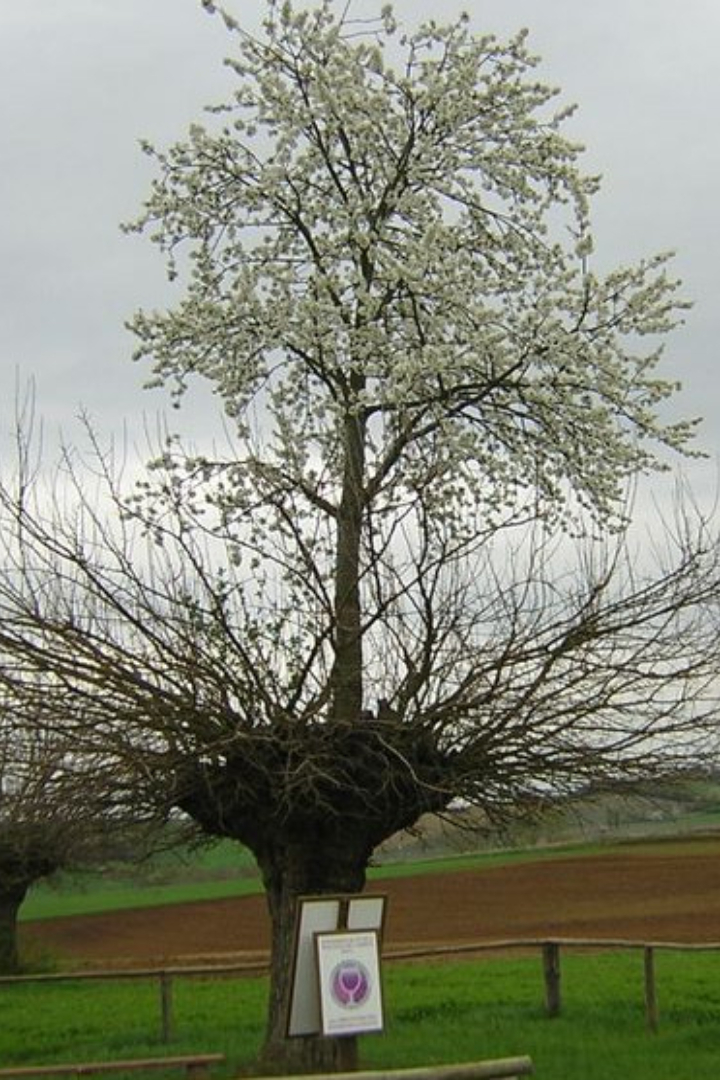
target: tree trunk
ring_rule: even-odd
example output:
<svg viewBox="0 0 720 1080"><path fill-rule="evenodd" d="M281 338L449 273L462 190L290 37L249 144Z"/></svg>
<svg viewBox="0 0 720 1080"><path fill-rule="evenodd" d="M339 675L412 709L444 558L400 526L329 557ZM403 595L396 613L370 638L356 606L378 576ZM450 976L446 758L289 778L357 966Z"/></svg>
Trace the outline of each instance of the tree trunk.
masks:
<svg viewBox="0 0 720 1080"><path fill-rule="evenodd" d="M335 557L335 606L334 662L331 678L331 719L336 722L357 723L363 707L363 662L360 584L362 520L364 501L363 481L365 454L365 422L353 413L345 418L343 439L344 461L342 493L337 516L337 535ZM357 375L352 378L353 392L359 393L365 384L363 378Z"/></svg>
<svg viewBox="0 0 720 1080"><path fill-rule="evenodd" d="M17 974L20 970L17 927L18 913L27 891L27 887L21 886L0 890L0 974Z"/></svg>
<svg viewBox="0 0 720 1080"><path fill-rule="evenodd" d="M308 895L358 893L365 884L365 870L371 851L367 844L349 835L331 842L317 830L309 830L303 837L288 842L281 839L258 857L264 880L272 926L272 952L269 1007L265 1042L261 1057L263 1067L269 1071L291 1073L349 1071L357 1067L357 1042L354 1037L330 1038L319 1036L287 1037L287 1025L290 999L295 923L298 897Z"/></svg>

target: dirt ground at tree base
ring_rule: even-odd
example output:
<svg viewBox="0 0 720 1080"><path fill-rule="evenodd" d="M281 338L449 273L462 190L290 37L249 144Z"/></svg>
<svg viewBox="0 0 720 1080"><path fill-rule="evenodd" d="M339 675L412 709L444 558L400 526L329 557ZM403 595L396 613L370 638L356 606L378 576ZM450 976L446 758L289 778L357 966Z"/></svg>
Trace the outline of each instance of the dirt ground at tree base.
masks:
<svg viewBox="0 0 720 1080"><path fill-rule="evenodd" d="M664 942L720 942L720 840L705 838L685 843L641 844L621 852L589 857L563 857L472 871L447 872L371 883L367 891L388 896L385 944L387 951L414 946L550 937L621 939ZM21 939L32 952L56 957L64 966L96 965L125 966L194 963L261 958L269 947L269 925L263 896L257 896L22 923Z"/></svg>

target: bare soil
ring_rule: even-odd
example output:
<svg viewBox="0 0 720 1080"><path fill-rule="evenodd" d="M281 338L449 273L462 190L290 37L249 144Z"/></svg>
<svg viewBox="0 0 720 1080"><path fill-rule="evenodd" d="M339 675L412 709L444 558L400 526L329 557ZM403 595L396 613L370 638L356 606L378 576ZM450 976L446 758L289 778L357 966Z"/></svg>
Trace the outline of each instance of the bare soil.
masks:
<svg viewBox="0 0 720 1080"><path fill-rule="evenodd" d="M624 852L588 857L570 857L470 871L447 872L371 883L368 891L389 897L385 943L389 951L415 946L550 937L691 942L720 941L720 840L705 838L687 842L629 846ZM269 947L269 925L263 897L259 896L23 923L21 935L32 950L50 954L71 965L149 965L263 957Z"/></svg>

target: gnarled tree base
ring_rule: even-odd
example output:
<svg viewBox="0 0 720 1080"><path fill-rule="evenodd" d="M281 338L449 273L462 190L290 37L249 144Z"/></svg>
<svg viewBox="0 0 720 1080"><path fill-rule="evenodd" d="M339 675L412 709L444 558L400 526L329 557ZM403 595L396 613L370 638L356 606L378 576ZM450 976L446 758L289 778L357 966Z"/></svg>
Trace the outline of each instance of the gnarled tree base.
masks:
<svg viewBox="0 0 720 1080"><path fill-rule="evenodd" d="M18 887L0 891L0 974L18 974L21 969L18 945L17 923L19 909L26 895L27 887Z"/></svg>
<svg viewBox="0 0 720 1080"><path fill-rule="evenodd" d="M183 792L177 801L207 832L235 838L253 851L263 876L272 924L272 954L268 1022L261 1066L268 1071L310 1073L352 1070L358 1061L355 1038L287 1037L287 1023L298 897L313 895L359 893L364 887L366 869L374 848L392 834L413 824L423 812L442 810L450 798L441 781L443 765L441 754L428 739L397 724L378 721L339 726L328 725L262 732L243 756L216 766L208 765L182 777ZM292 781L292 798L283 785Z"/></svg>

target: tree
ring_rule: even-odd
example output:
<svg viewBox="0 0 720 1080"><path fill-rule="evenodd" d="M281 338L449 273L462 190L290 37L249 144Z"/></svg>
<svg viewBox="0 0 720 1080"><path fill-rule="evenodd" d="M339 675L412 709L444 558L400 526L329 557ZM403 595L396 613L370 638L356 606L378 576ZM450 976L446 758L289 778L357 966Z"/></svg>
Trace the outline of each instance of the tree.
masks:
<svg viewBox="0 0 720 1080"><path fill-rule="evenodd" d="M711 716L717 633L705 616L718 588L717 548L704 525L681 516L654 568L636 566L624 534L627 485L670 450L686 451L693 426L657 418L675 386L657 375L660 341L684 308L662 255L602 277L592 271L588 201L598 184L579 170L579 150L561 132L568 110L550 111L553 92L535 82L523 34L507 43L472 36L464 20L443 28L432 23L397 41L390 8L372 25L336 17L327 1L311 13L270 5L263 38L254 39L223 14L238 43L237 92L214 127L193 126L186 141L162 153L147 145L160 173L136 229L152 234L185 290L174 309L137 315L138 357L153 360L153 383L171 384L179 402L191 377L209 379L233 425L231 448L223 455L191 454L171 435L133 497L117 488L112 462L97 448L97 466L117 511L111 521L92 505L74 465L78 508L44 502L22 478L0 496L6 570L0 577L0 648L23 663L2 673L16 709L66 731L116 795L165 813L179 806L210 834L234 837L253 851L263 875L273 927L271 996L265 1057L289 1070L351 1064L354 1044L284 1037L295 900L301 894L360 890L373 849L387 836L461 797L498 814L590 780L626 781L696 755ZM62 715L69 694L81 707Z"/></svg>
<svg viewBox="0 0 720 1080"><path fill-rule="evenodd" d="M128 798L117 799L122 784L109 784L97 753L80 752L72 743L72 734L84 720L69 721L74 704L72 692L65 692L64 711L60 703L62 692L56 687L57 695L47 710L43 708L41 682L30 671L45 672L41 656L21 668L22 658L17 654L3 657L1 683L23 685L22 696L9 689L0 695L0 974L15 974L23 968L18 939L18 914L32 886L63 871L100 871L109 864L139 862L157 852L198 842L197 830L185 827L161 828L156 814L142 814Z"/></svg>
<svg viewBox="0 0 720 1080"><path fill-rule="evenodd" d="M17 758L11 752L15 738L7 729L7 722L3 717L0 750L0 973L12 973L19 970L19 957L17 941L17 916L30 884L54 871L62 861L62 845L59 845L55 822L48 823L43 814L44 799L42 794L47 770L43 761L36 767L18 769Z"/></svg>
<svg viewBox="0 0 720 1080"><path fill-rule="evenodd" d="M20 971L17 926L18 912L31 886L61 869L85 864L97 858L101 828L89 809L86 786L81 797L79 786L71 782L72 772L68 767L66 754L55 739L36 727L27 730L10 710L3 708L0 712L0 973L11 974Z"/></svg>

